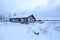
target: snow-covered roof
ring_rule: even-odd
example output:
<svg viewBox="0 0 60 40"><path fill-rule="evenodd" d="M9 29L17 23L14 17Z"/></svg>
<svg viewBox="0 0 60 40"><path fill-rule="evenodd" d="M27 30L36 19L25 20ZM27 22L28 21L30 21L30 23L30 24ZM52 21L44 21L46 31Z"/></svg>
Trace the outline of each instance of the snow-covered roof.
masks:
<svg viewBox="0 0 60 40"><path fill-rule="evenodd" d="M28 17L33 14L29 13L17 13L14 15L15 14L11 14L10 18L17 18Z"/></svg>

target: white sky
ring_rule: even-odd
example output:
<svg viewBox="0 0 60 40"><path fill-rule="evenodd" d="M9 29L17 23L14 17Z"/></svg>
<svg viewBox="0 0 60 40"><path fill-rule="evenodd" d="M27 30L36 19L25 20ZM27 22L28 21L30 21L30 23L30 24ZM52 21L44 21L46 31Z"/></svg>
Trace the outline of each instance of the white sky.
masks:
<svg viewBox="0 0 60 40"><path fill-rule="evenodd" d="M60 0L0 0L0 8L4 8L2 9L6 10L10 9L11 10L16 10L14 9L19 10L20 9L31 10L38 6L40 6L44 8L51 7L53 7L60 3Z"/></svg>
<svg viewBox="0 0 60 40"><path fill-rule="evenodd" d="M18 8L27 9L32 9L37 6L39 5L44 6L48 5L47 4L47 1L45 0L21 0L23 1L19 0L15 0L15 3Z"/></svg>
<svg viewBox="0 0 60 40"><path fill-rule="evenodd" d="M13 0L14 2L14 3L18 9L32 9L36 7L37 6L46 7L50 5L50 6L54 6L60 3L60 0Z"/></svg>

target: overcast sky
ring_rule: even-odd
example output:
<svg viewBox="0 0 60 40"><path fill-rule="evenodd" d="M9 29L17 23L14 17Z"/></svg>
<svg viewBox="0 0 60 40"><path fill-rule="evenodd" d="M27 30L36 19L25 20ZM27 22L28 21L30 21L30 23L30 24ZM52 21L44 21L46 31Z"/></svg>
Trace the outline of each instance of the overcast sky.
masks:
<svg viewBox="0 0 60 40"><path fill-rule="evenodd" d="M33 10L33 9L36 9L36 7L40 7L40 9L42 9L40 10L40 14L41 16L45 16L46 15L46 16L49 16L50 15L50 16L52 15L53 16L55 12L55 16L59 16L60 17L60 0L0 0L0 11L5 11L5 12L16 12L16 10ZM44 11L41 11L41 10L44 10ZM56 13L56 11L59 13ZM46 11L45 13L44 11ZM39 8L38 9L39 9ZM59 11L59 12L58 12ZM44 12L44 13L43 13ZM47 15L46 14L47 14Z"/></svg>
<svg viewBox="0 0 60 40"><path fill-rule="evenodd" d="M6 9L10 8L8 9L21 9L32 10L33 9L37 6L45 7L50 6L52 7L58 5L60 2L60 0L0 0L0 8Z"/></svg>
<svg viewBox="0 0 60 40"><path fill-rule="evenodd" d="M60 18L60 0L0 0L0 14L1 14L5 16L9 15L6 13L14 13L18 12L19 13L24 11L29 10L33 10L33 12L37 17L42 18L46 17L53 18ZM28 11L29 13L30 15L30 12ZM36 10L36 8L37 8L37 9ZM25 13L26 13L26 12L25 11Z"/></svg>
<svg viewBox="0 0 60 40"><path fill-rule="evenodd" d="M46 6L47 4L47 0L0 0L0 5L8 6L9 8L9 6L13 8L13 7L19 9L32 9L37 6L39 5L43 6L41 5Z"/></svg>

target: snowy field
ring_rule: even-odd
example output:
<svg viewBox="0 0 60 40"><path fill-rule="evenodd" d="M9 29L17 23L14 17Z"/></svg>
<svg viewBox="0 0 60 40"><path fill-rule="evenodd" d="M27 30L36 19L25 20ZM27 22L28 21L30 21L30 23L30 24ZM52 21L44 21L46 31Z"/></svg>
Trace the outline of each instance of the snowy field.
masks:
<svg viewBox="0 0 60 40"><path fill-rule="evenodd" d="M60 24L58 24L52 23L52 24L49 22L45 22L42 24L35 22L37 23L24 24L16 23L4 22L0 22L0 40L60 40Z"/></svg>

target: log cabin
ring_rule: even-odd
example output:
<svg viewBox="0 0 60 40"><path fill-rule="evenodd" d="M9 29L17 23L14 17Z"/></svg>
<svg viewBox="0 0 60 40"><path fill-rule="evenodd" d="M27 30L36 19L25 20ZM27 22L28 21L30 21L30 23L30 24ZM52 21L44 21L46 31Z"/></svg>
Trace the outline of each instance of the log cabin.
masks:
<svg viewBox="0 0 60 40"><path fill-rule="evenodd" d="M33 15L28 15L30 16L25 15L28 17L12 17L9 19L11 23L12 22L17 22L25 24L32 23L34 23L36 19Z"/></svg>

